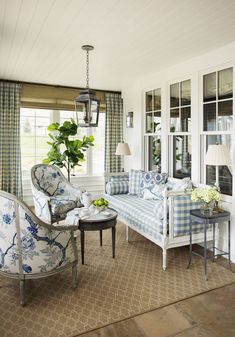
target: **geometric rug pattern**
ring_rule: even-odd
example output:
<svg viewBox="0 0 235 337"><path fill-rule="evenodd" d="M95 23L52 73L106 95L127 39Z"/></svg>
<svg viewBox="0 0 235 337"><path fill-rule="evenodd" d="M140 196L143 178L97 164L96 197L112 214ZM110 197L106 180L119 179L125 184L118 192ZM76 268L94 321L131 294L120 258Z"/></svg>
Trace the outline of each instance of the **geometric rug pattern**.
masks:
<svg viewBox="0 0 235 337"><path fill-rule="evenodd" d="M125 226L119 222L117 226L116 245L116 258L112 259L111 244L111 230L103 231L103 247L99 247L99 232L85 232L85 266L79 260L78 277L78 287L74 291L71 286L71 272L67 270L60 274L39 280L27 281L26 286L27 305L22 308L19 303L19 286L16 280L0 277L0 337L72 337L96 328L178 301L230 283L235 282L235 275L219 263L208 262L208 282L204 278L202 259L193 256L191 268L187 270L188 247L175 248L168 251L168 269L164 272L161 267L162 255L159 247L136 233L132 231L130 244L125 241ZM78 248L80 252L80 243L78 238Z"/></svg>

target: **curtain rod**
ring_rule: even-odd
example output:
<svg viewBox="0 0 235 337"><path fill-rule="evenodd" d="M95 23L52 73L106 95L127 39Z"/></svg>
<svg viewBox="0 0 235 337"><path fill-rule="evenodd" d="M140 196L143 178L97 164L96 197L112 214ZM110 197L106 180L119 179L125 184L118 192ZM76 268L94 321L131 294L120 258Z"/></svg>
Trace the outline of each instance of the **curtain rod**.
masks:
<svg viewBox="0 0 235 337"><path fill-rule="evenodd" d="M10 82L14 83L27 84L35 85L48 86L60 88L66 88L80 90L86 89L87 88L78 87L66 86L60 85L46 84L44 83L28 82L16 80L12 80L2 79L0 77L0 81ZM121 93L121 91L108 90L94 89L93 90L106 93ZM92 89L91 87L90 89Z"/></svg>

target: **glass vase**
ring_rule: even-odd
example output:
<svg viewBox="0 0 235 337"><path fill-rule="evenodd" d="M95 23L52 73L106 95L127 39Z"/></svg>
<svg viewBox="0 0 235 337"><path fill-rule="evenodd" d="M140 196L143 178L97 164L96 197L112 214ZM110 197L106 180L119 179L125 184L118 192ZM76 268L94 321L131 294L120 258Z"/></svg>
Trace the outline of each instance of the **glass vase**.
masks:
<svg viewBox="0 0 235 337"><path fill-rule="evenodd" d="M213 212L214 204L214 202L212 201L208 203L202 203L200 210L201 214L208 217L208 216L212 216Z"/></svg>

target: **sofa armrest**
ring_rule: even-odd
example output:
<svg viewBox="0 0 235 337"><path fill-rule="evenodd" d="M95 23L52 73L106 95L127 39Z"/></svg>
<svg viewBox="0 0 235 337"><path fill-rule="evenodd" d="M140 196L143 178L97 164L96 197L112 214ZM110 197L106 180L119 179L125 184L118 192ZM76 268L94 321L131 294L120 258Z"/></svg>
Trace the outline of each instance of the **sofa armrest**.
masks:
<svg viewBox="0 0 235 337"><path fill-rule="evenodd" d="M190 221L190 212L191 210L200 208L200 202L195 202L191 200L191 194L192 190L186 190L184 191L167 191L167 194L169 206L169 237L171 238L179 236L186 235L189 233Z"/></svg>
<svg viewBox="0 0 235 337"><path fill-rule="evenodd" d="M117 184L124 180L125 181L129 181L129 173L127 172L115 172L109 173L105 172L104 175L104 192L109 194L108 190L107 189L107 184L109 184L111 182L117 183ZM125 192L126 193L129 191ZM116 194L115 192L114 194Z"/></svg>
<svg viewBox="0 0 235 337"><path fill-rule="evenodd" d="M104 174L105 179L106 177L108 181L111 177L116 177L120 176L120 177L124 176L128 176L130 174L127 172L114 172L110 173L106 172Z"/></svg>
<svg viewBox="0 0 235 337"><path fill-rule="evenodd" d="M189 189L187 190L181 191L183 190L175 191L166 191L166 193L167 197L172 198L176 197L177 196L186 196L186 195L190 196L192 191L193 190Z"/></svg>
<svg viewBox="0 0 235 337"><path fill-rule="evenodd" d="M169 200L168 202L169 194L168 196L169 191L165 190L163 193L163 235L166 239L168 231L168 206Z"/></svg>
<svg viewBox="0 0 235 337"><path fill-rule="evenodd" d="M129 181L119 181L115 182L108 182L106 185L106 193L109 195L126 194L129 192Z"/></svg>

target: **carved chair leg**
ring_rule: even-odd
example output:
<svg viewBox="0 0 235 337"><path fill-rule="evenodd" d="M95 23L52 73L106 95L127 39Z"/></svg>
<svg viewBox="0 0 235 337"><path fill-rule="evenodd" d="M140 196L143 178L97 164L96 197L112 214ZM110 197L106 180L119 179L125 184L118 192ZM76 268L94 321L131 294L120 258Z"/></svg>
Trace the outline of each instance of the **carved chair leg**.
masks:
<svg viewBox="0 0 235 337"><path fill-rule="evenodd" d="M25 281L26 280L22 279L20 281L20 302L23 307L25 304Z"/></svg>
<svg viewBox="0 0 235 337"><path fill-rule="evenodd" d="M72 286L75 290L77 286L77 263L74 263L72 266Z"/></svg>
<svg viewBox="0 0 235 337"><path fill-rule="evenodd" d="M163 249L162 251L162 255L163 259L162 267L164 271L167 269L167 249Z"/></svg>

